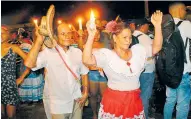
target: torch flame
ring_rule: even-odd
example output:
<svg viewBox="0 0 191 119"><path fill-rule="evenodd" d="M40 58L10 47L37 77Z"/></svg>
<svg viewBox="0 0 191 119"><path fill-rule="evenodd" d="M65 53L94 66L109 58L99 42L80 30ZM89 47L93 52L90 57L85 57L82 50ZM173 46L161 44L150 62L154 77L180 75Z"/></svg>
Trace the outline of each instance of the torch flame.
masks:
<svg viewBox="0 0 191 119"><path fill-rule="evenodd" d="M71 24L68 25L70 29L72 28Z"/></svg>
<svg viewBox="0 0 191 119"><path fill-rule="evenodd" d="M33 21L35 25L35 27L38 27L38 21L39 20L35 19Z"/></svg>
<svg viewBox="0 0 191 119"><path fill-rule="evenodd" d="M36 25L38 22L38 20L36 19L34 20L33 20Z"/></svg>
<svg viewBox="0 0 191 119"><path fill-rule="evenodd" d="M78 21L79 23L83 21L82 20L80 17Z"/></svg>
<svg viewBox="0 0 191 119"><path fill-rule="evenodd" d="M95 18L93 10L91 10L90 19L91 21L95 20Z"/></svg>
<svg viewBox="0 0 191 119"><path fill-rule="evenodd" d="M82 19L80 17L78 21L79 23L79 29L82 30Z"/></svg>
<svg viewBox="0 0 191 119"><path fill-rule="evenodd" d="M90 29L96 29L95 21L95 17L93 11L91 9L90 20L90 24L89 25Z"/></svg>
<svg viewBox="0 0 191 119"><path fill-rule="evenodd" d="M63 22L60 20L58 20L58 24L61 24Z"/></svg>

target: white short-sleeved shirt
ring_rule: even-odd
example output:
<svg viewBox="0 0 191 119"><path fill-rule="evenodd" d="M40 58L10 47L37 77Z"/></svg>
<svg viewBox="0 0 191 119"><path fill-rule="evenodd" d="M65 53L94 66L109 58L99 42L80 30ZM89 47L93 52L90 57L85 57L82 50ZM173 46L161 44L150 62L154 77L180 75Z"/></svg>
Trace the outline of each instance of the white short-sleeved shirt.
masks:
<svg viewBox="0 0 191 119"><path fill-rule="evenodd" d="M145 47L147 52L147 58L152 57L152 48L153 40L147 35L140 31L136 30L133 32L134 37L135 36L138 36L139 34L143 34L142 35L138 37L139 43ZM154 71L155 71L155 61L156 60L153 59L149 60L146 62L145 69L144 73L150 73Z"/></svg>
<svg viewBox="0 0 191 119"><path fill-rule="evenodd" d="M184 46L186 42L186 39L187 37L191 39L191 22L187 20L184 20L179 26L178 28L182 37L182 38L184 42ZM189 57L189 47L191 44L188 43L190 42L188 42L186 50L186 55L187 63L184 63L184 74L188 72L191 72L191 63ZM176 25L179 21L183 21L178 18L174 18L175 23Z"/></svg>
<svg viewBox="0 0 191 119"><path fill-rule="evenodd" d="M128 91L138 89L140 86L139 77L141 73L144 69L144 67L146 60L146 56L147 54L145 48L139 44L135 44L137 45L132 46L131 50L132 52L132 57L129 61L130 65L131 63L130 67L127 65L127 61L124 60L119 57L114 51L104 48L97 50L94 51L93 54L95 57L97 64L97 66L103 68L104 71L107 76L108 80L108 87L114 90L124 91ZM132 72L131 74L130 68L131 68Z"/></svg>
<svg viewBox="0 0 191 119"><path fill-rule="evenodd" d="M74 100L75 99L82 97L80 87L76 80L69 70L66 67L55 48L50 49L46 48L41 52L39 53L36 64L36 67L31 70L36 70L44 67L47 69L48 85L48 90L50 101L50 110L52 114L72 113ZM55 46L57 47L65 61L69 66L74 73L80 78L80 74L84 75L88 73L88 68L83 65L82 60L82 54L81 50L73 47L70 47L68 51L66 53L59 45Z"/></svg>

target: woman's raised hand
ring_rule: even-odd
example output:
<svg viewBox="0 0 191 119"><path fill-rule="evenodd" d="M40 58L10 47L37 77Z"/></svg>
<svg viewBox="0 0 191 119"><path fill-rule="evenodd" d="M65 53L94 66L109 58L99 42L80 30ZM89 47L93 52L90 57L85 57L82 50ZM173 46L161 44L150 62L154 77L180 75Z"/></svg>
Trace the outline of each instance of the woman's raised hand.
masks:
<svg viewBox="0 0 191 119"><path fill-rule="evenodd" d="M87 29L88 33L88 37L92 38L93 39L96 33L96 24L95 26L92 30L92 28L90 28L90 22L89 20L86 24Z"/></svg>
<svg viewBox="0 0 191 119"><path fill-rule="evenodd" d="M156 27L157 26L161 26L163 13L159 10L155 10L157 11L153 13L151 17L151 21L154 26Z"/></svg>

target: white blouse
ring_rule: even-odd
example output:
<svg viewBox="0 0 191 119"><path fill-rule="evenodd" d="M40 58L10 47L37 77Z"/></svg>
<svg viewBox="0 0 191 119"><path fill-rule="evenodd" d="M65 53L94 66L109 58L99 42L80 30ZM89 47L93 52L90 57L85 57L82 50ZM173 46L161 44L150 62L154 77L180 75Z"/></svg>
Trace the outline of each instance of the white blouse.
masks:
<svg viewBox="0 0 191 119"><path fill-rule="evenodd" d="M97 50L94 51L93 54L95 57L97 64L97 66L103 68L104 71L108 79L108 87L114 90L124 91L128 91L138 89L140 86L139 77L141 73L144 69L145 64L146 60L146 54L147 56L146 50L142 45L138 44L136 44L131 48L132 54L132 58L129 60L130 66L127 65L127 61L124 60L119 57L114 51L104 48ZM131 67L131 71L130 69Z"/></svg>

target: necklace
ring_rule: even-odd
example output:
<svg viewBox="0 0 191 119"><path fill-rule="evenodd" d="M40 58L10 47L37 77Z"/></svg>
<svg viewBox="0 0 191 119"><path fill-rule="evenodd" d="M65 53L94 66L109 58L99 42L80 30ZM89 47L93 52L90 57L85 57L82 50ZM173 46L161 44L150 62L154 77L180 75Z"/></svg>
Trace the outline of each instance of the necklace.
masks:
<svg viewBox="0 0 191 119"><path fill-rule="evenodd" d="M130 58L127 58L126 62L127 61L126 63L129 68L130 68L130 72L133 73L131 67L131 63L129 62ZM115 53L122 59L123 59L118 53L118 52L114 50ZM128 51L127 57L129 57L129 53L131 52Z"/></svg>

